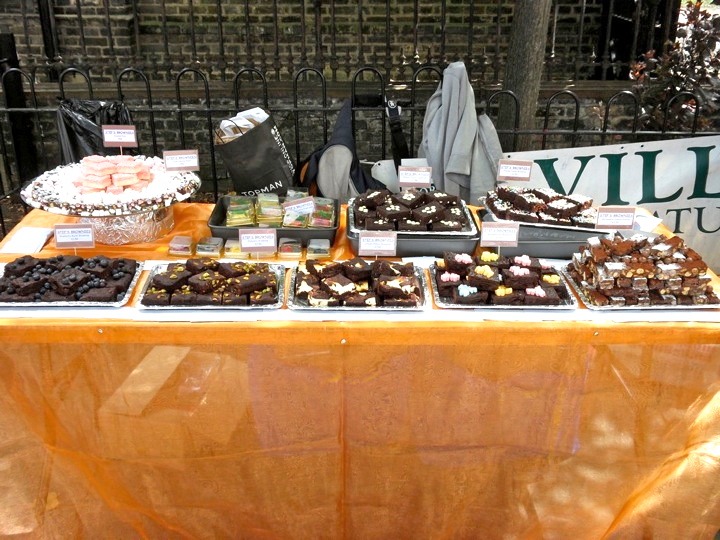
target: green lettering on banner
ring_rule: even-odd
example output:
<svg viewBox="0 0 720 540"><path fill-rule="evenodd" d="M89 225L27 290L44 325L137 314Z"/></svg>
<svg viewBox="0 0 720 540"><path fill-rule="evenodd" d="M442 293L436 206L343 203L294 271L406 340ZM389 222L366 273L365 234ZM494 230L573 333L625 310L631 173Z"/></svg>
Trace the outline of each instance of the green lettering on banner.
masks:
<svg viewBox="0 0 720 540"><path fill-rule="evenodd" d="M716 193L707 193L707 183L709 172L710 152L715 146L707 147L688 147L688 150L695 153L696 157L696 174L693 192L687 199L702 198L720 198L720 192Z"/></svg>
<svg viewBox="0 0 720 540"><path fill-rule="evenodd" d="M620 154L601 154L599 157L605 158L608 162L607 200L601 206L625 205L629 205L630 203L621 199L620 195L621 173L621 168L622 160L628 153L624 153Z"/></svg>
<svg viewBox="0 0 720 540"><path fill-rule="evenodd" d="M637 204L659 203L668 202L678 199L683 191L681 187L673 194L667 197L658 197L655 192L656 168L656 158L658 154L662 153L662 150L648 152L636 152L636 155L640 155L643 161L642 182L642 191L643 195Z"/></svg>
<svg viewBox="0 0 720 540"><path fill-rule="evenodd" d="M675 225L672 231L675 234L684 234L680 227L680 224L682 216L682 212L686 211L688 212L692 212L692 208L678 208L676 209L666 209L666 215L668 215L672 212L676 212L675 217Z"/></svg>
<svg viewBox="0 0 720 540"><path fill-rule="evenodd" d="M554 164L559 158L541 159L536 159L535 162L539 167L543 174L547 182L549 187L555 191L564 195L574 193L575 188L585 169L588 163L595 156L589 155L591 156L578 156L574 157L575 160L580 161L581 165L569 191L566 193L561 181L558 176L554 166Z"/></svg>
<svg viewBox="0 0 720 540"><path fill-rule="evenodd" d="M716 233L720 231L720 224L716 229L712 230L708 230L704 228L703 221L703 215L706 208L704 207L697 207L695 208L698 212L697 225L700 232L708 234L712 234ZM720 207L715 207L715 209L720 210Z"/></svg>

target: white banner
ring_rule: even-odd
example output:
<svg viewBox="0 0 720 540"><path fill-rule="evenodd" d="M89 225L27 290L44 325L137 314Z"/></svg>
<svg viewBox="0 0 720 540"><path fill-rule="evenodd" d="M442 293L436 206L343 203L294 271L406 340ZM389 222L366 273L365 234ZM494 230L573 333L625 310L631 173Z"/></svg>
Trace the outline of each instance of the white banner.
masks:
<svg viewBox="0 0 720 540"><path fill-rule="evenodd" d="M508 158L533 161L531 181L522 183L520 187L548 187L565 194L577 193L592 197L596 206L638 206L646 209L662 220L673 233L683 238L689 246L699 252L715 272L720 271L720 148L720 135L673 140L566 149L511 153L504 155Z"/></svg>

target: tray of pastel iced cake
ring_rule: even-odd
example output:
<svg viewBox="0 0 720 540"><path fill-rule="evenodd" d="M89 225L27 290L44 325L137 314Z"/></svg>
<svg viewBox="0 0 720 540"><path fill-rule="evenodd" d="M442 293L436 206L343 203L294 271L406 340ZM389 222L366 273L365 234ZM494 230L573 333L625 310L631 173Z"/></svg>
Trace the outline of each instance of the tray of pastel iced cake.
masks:
<svg viewBox="0 0 720 540"><path fill-rule="evenodd" d="M51 257L39 259L32 255L23 255L6 264L1 265L0 290L0 307L120 307L128 303L142 269L142 264L133 259L121 257L113 258L100 255L89 257L62 254Z"/></svg>
<svg viewBox="0 0 720 540"><path fill-rule="evenodd" d="M718 279L709 270L701 255L686 244L681 237L622 231L613 235L591 237L573 257L571 262L563 270L569 282L589 309L600 310L678 309L719 309L720 305Z"/></svg>
<svg viewBox="0 0 720 540"><path fill-rule="evenodd" d="M92 217L122 216L160 209L188 199L199 189L201 181L197 174L189 172L171 172L166 170L163 159L155 157L120 155L116 156L91 155L84 158L78 163L60 166L39 176L22 189L21 196L28 205L56 214Z"/></svg>
<svg viewBox="0 0 720 540"><path fill-rule="evenodd" d="M577 302L569 290L565 281L553 264L547 261L525 255L512 257L505 257L489 251L484 251L478 256L462 253L447 252L430 266L430 281L436 305L441 308L468 309L486 308L491 309L576 309Z"/></svg>
<svg viewBox="0 0 720 540"><path fill-rule="evenodd" d="M308 259L302 262L292 271L288 305L290 309L311 310L363 310L408 311L423 309L426 303L426 292L424 272L413 264L389 261L381 259L369 261L356 257L349 260L340 261Z"/></svg>
<svg viewBox="0 0 720 540"><path fill-rule="evenodd" d="M209 257L198 257L180 261L156 264L151 270L142 290L139 303L139 308L148 310L193 309L277 309L283 307L285 274L285 266L277 264L217 259Z"/></svg>

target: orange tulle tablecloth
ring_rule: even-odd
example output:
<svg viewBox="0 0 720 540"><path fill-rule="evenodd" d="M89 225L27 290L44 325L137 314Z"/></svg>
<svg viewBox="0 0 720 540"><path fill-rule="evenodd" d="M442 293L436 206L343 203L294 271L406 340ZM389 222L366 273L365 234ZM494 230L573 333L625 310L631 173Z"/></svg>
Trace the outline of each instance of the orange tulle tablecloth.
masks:
<svg viewBox="0 0 720 540"><path fill-rule="evenodd" d="M39 317L0 318L0 445L0 536L24 538L244 538L260 539L413 538L600 538L711 539L720 527L720 317L694 321L657 321L649 310L646 319L631 322L589 317L572 320L462 320L436 308L428 320L396 320L383 316L358 321L334 320L274 319L271 314L254 321L153 321L105 316L96 319L59 317L51 310ZM134 257L141 260L164 259L172 235L207 236L211 205L179 204L174 207L176 226L169 236L147 245L101 246L82 252ZM33 210L19 226L51 227L54 223L73 220ZM351 256L342 224L332 255L340 259ZM58 254L51 240L39 256Z"/></svg>

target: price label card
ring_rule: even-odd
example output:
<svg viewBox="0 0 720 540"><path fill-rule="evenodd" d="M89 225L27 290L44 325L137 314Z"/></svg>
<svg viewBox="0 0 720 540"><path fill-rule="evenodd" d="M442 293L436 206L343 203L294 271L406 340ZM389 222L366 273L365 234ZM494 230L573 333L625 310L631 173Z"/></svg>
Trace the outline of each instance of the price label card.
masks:
<svg viewBox="0 0 720 540"><path fill-rule="evenodd" d="M60 249L69 248L95 248L94 230L91 224L58 224L54 226L54 232L56 248Z"/></svg>
<svg viewBox="0 0 720 540"><path fill-rule="evenodd" d="M275 252L277 249L277 230L271 229L239 229L239 240L242 252Z"/></svg>
<svg viewBox="0 0 720 540"><path fill-rule="evenodd" d="M596 224L595 228L600 229L632 229L635 221L635 207L609 206L602 206L598 207Z"/></svg>
<svg viewBox="0 0 720 540"><path fill-rule="evenodd" d="M138 147L137 141L136 128L132 125L102 125L103 141L105 147Z"/></svg>
<svg viewBox="0 0 720 540"><path fill-rule="evenodd" d="M286 212L291 212L299 215L312 214L315 210L315 201L313 197L304 197L284 202L282 205Z"/></svg>
<svg viewBox="0 0 720 540"><path fill-rule="evenodd" d="M514 247L518 245L519 223L515 222L482 222L481 239L480 243L481 247Z"/></svg>
<svg viewBox="0 0 720 540"><path fill-rule="evenodd" d="M431 176L432 172L432 167L426 166L404 166L402 165L398 167L398 183L401 188L409 188L413 187L418 188L429 188L432 184L432 180Z"/></svg>
<svg viewBox="0 0 720 540"><path fill-rule="evenodd" d="M497 181L529 181L531 176L533 162L522 160L500 159L498 163L498 168Z"/></svg>
<svg viewBox="0 0 720 540"><path fill-rule="evenodd" d="M394 231L360 231L359 235L358 256L382 256L395 257L397 250L397 233Z"/></svg>
<svg viewBox="0 0 720 540"><path fill-rule="evenodd" d="M199 157L199 153L197 149L191 150L183 150L163 151L163 158L166 171L173 172L183 172L200 171Z"/></svg>

